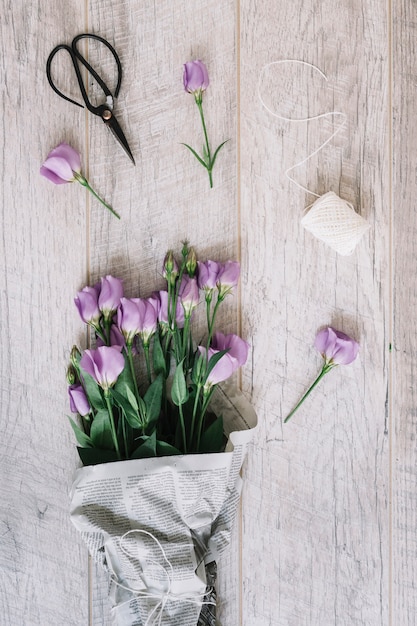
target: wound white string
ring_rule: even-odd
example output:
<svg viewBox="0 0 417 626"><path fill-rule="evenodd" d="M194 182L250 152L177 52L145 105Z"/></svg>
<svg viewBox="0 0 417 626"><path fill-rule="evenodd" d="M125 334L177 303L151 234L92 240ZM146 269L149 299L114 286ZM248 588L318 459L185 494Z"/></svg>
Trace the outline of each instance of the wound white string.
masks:
<svg viewBox="0 0 417 626"><path fill-rule="evenodd" d="M263 107L273 116L281 120L293 123L307 123L314 120L339 117L341 121L329 137L303 159L285 170L285 176L298 188L318 198L314 203L306 208L307 213L301 221L303 227L343 256L352 254L358 242L369 227L368 223L355 211L352 205L333 192L329 192L322 196L302 185L290 175L292 171L300 167L321 151L324 147L330 143L346 124L347 118L343 112L335 110L305 117L290 117L283 115L269 107L262 96L262 88L266 71L273 66L283 64L299 64L313 69L328 83L327 76L315 65L305 61L293 59L285 59L267 63L261 70L258 82L258 97Z"/></svg>
<svg viewBox="0 0 417 626"><path fill-rule="evenodd" d="M205 604L215 605L215 602L203 600L210 591L210 589L204 591L204 593L173 593L172 588L174 577L174 570L172 565L169 560L163 547L157 538L151 533L147 531L139 529L135 529L126 532L119 540L119 545L120 549L128 558L138 562L141 568L140 557L144 558L148 562L159 568L166 579L166 588L138 589L121 584L115 577L111 578L112 582L119 587L131 593L133 596L156 600L156 604L148 616L144 626L161 626L166 605L169 601L178 602L182 602L195 605L201 608ZM125 547L124 543L128 537L136 534L148 536L158 547L165 563L167 567L152 559L147 554L139 553L142 547L138 541L135 542L135 552L131 549ZM118 605L125 604L131 601L130 599ZM141 581L146 587L146 583L142 579Z"/></svg>

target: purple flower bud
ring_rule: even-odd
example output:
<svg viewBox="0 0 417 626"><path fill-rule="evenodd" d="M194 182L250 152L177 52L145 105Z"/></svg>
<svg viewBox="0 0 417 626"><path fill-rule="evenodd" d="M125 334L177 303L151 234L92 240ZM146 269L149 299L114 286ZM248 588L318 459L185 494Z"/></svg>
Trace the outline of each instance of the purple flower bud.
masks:
<svg viewBox="0 0 417 626"><path fill-rule="evenodd" d="M185 91L192 94L201 94L201 92L205 91L209 85L209 80L207 68L203 62L199 60L184 63L183 82Z"/></svg>
<svg viewBox="0 0 417 626"><path fill-rule="evenodd" d="M101 279L101 288L98 300L98 307L108 321L113 316L117 309L123 296L123 286L121 280L110 275L109 275Z"/></svg>
<svg viewBox="0 0 417 626"><path fill-rule="evenodd" d="M153 303L151 300L137 298L139 299L133 299L137 307L139 313L137 334L140 336L144 345L148 344L150 339L156 331L157 325L157 312Z"/></svg>
<svg viewBox="0 0 417 626"><path fill-rule="evenodd" d="M103 346L93 350L86 350L80 362L81 368L85 371L106 391L110 387L114 385L118 377L123 370L125 363L124 358L120 351L120 347L111 347Z"/></svg>
<svg viewBox="0 0 417 626"><path fill-rule="evenodd" d="M69 386L68 390L70 401L70 408L71 412L80 414L81 416L85 416L89 414L91 410L90 405L84 390L81 384L73 384Z"/></svg>
<svg viewBox="0 0 417 626"><path fill-rule="evenodd" d="M207 292L211 292L216 287L218 274L221 268L221 264L211 260L204 262L198 262L198 284L199 288Z"/></svg>
<svg viewBox="0 0 417 626"><path fill-rule="evenodd" d="M314 344L318 351L321 353L326 364L332 364L336 365L343 364L349 364L356 359L359 349L359 344L347 335L330 327L329 327L318 332Z"/></svg>
<svg viewBox="0 0 417 626"><path fill-rule="evenodd" d="M81 168L81 163L80 154L73 148L64 142L63 142L51 151L40 169L40 173L49 180L55 184L62 184L75 181L76 177L75 174L80 174Z"/></svg>
<svg viewBox="0 0 417 626"><path fill-rule="evenodd" d="M197 282L197 278L192 278L184 274L179 290L179 298L183 307L185 316L189 318L192 312L199 303L199 291Z"/></svg>
<svg viewBox="0 0 417 626"><path fill-rule="evenodd" d="M77 295L74 301L82 320L86 323L96 327L98 326L101 314L98 304L98 300L99 288L86 286Z"/></svg>
<svg viewBox="0 0 417 626"><path fill-rule="evenodd" d="M224 298L227 294L231 293L236 286L237 286L240 274L240 263L232 261L227 261L226 263L222 264L219 270L217 281L217 285L219 292L219 298Z"/></svg>
<svg viewBox="0 0 417 626"><path fill-rule="evenodd" d="M217 351L228 350L227 355L233 359L236 363L236 369L246 363L249 349L249 345L245 340L241 339L238 335L232 334L225 335L220 332L216 332L213 337L211 347Z"/></svg>

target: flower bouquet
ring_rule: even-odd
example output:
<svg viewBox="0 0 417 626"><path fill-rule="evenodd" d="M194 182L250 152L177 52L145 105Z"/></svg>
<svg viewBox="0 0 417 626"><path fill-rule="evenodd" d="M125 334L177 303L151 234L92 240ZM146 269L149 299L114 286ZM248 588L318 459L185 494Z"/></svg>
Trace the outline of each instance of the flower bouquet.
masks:
<svg viewBox="0 0 417 626"><path fill-rule="evenodd" d="M229 378L247 360L248 344L235 334L225 335L215 330L217 312L223 301L236 288L240 270L238 262L197 262L194 250L184 243L179 264L171 251L166 256L162 267L168 288L145 298L124 298L122 281L107 275L98 285L84 288L74 299L81 317L93 330L95 347L82 352L73 347L68 375L71 410L79 415L78 422L71 419L83 467L77 470L71 494L71 519L85 540L92 555L109 573L113 623L120 625L216 626L216 561L229 542L241 490L240 469L256 423L256 413ZM193 337L193 317L203 293L207 328L204 338L196 344Z"/></svg>

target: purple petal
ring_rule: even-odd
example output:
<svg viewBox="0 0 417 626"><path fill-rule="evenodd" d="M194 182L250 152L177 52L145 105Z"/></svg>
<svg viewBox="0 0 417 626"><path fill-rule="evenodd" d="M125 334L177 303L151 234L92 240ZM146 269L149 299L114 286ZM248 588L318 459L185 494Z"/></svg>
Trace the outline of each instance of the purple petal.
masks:
<svg viewBox="0 0 417 626"><path fill-rule="evenodd" d="M55 173L44 166L43 165L40 169L40 174L46 178L51 182L55 184L67 184L69 181L61 178L56 174Z"/></svg>
<svg viewBox="0 0 417 626"><path fill-rule="evenodd" d="M72 169L68 161L61 157L53 156L47 158L43 165L43 167L47 169L64 181L69 182L74 182L74 174Z"/></svg>
<svg viewBox="0 0 417 626"><path fill-rule="evenodd" d="M95 325L98 323L101 314L98 305L98 298L96 289L93 287L84 287L82 291L78 293L74 301L80 316L83 321L88 324L89 323Z"/></svg>
<svg viewBox="0 0 417 626"><path fill-rule="evenodd" d="M101 289L98 301L100 310L107 315L109 315L116 311L120 303L120 301L123 296L123 285L121 280L110 275L108 275L101 279Z"/></svg>
<svg viewBox="0 0 417 626"><path fill-rule="evenodd" d="M204 91L208 87L209 83L208 71L204 63L199 60L191 61L184 64L183 79L184 88L187 92L192 93L200 90Z"/></svg>
<svg viewBox="0 0 417 626"><path fill-rule="evenodd" d="M81 160L79 152L72 147L68 144L64 142L61 143L49 153L48 157L58 157L63 159L67 161L73 171L79 173L81 170Z"/></svg>

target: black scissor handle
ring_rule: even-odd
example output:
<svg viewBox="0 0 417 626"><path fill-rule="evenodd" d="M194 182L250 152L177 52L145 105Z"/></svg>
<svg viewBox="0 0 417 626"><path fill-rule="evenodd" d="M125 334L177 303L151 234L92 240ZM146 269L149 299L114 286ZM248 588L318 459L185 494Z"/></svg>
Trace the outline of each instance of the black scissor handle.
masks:
<svg viewBox="0 0 417 626"><path fill-rule="evenodd" d="M82 77L80 70L79 61L95 79L107 97L112 97L117 98L120 89L122 77L122 70L120 61L116 52L109 42L97 35L89 33L85 33L77 36L73 39L71 46L65 44L61 44L55 47L51 52L48 58L46 66L46 72L49 84L54 91L62 98L82 108L83 105L70 98L59 90L53 82L51 74L51 67L52 61L59 50L63 49L67 51L71 58L83 100L88 110L94 114L102 116L103 108L103 104L98 107L93 106L89 100ZM82 55L77 48L77 41L85 38L89 38L97 40L104 44L111 52L117 64L118 76L117 84L113 95L102 79Z"/></svg>

